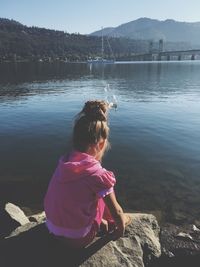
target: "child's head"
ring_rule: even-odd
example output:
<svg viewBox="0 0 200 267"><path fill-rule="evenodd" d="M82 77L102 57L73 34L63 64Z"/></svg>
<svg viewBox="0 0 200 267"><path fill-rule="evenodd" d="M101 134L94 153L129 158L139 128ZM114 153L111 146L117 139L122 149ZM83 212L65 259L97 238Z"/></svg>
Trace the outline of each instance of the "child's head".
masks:
<svg viewBox="0 0 200 267"><path fill-rule="evenodd" d="M109 106L105 101L94 100L96 101L90 101L86 102L81 112L77 116L74 127L73 132L73 145L75 149L81 152L85 152L92 151L93 154L99 154L95 157L98 159L101 159L107 146L107 141L109 134L109 128L107 122L107 113Z"/></svg>

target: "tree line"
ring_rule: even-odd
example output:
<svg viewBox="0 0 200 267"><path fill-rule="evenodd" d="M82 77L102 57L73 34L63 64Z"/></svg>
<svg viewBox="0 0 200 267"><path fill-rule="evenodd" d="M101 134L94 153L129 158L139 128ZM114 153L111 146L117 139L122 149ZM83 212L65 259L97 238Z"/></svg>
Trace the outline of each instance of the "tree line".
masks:
<svg viewBox="0 0 200 267"><path fill-rule="evenodd" d="M0 19L0 60L3 61L10 60L8 61L17 60L56 60L79 61L84 61L89 58L93 58L101 55L101 37L77 34L70 34L66 32L35 27L28 27L13 20L5 19ZM125 38L109 38L109 43L105 37L104 42L104 54L105 58L110 58L114 57L117 59L126 59L135 53L143 52L148 50L148 41L138 41ZM110 46L112 48L111 52Z"/></svg>
<svg viewBox="0 0 200 267"><path fill-rule="evenodd" d="M66 32L36 27L28 27L16 21L2 18L0 18L0 61L18 61L22 60L35 61L41 60L46 61L62 60L67 61L84 61L90 58L94 58L101 55L101 37L95 36L76 34L70 34ZM109 41L106 36L104 39L104 58L114 58L117 60L131 60L134 54L143 53L147 53L149 50L149 40L136 40L129 38L119 38L109 37ZM184 43L165 43L166 50L188 49Z"/></svg>

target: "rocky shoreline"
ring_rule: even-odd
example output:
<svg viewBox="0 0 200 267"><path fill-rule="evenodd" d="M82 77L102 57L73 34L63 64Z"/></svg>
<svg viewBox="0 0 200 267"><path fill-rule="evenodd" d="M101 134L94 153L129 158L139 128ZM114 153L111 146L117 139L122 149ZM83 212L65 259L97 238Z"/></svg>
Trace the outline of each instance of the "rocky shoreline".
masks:
<svg viewBox="0 0 200 267"><path fill-rule="evenodd" d="M132 213L133 220L131 225L127 227L124 237L112 242L112 234L97 237L92 244L81 250L71 250L54 238L47 230L45 226L45 213L43 212L29 216L22 211L19 207L11 203L0 204L0 240L1 262L0 266L5 267L18 266L23 267L27 266L32 267L67 266L71 267L79 266L84 267L89 266L93 267L98 266L129 266L140 267L147 266L151 267L190 266L200 266L200 225L194 225L190 224L179 226L171 224L166 224L160 227L155 217L150 214Z"/></svg>

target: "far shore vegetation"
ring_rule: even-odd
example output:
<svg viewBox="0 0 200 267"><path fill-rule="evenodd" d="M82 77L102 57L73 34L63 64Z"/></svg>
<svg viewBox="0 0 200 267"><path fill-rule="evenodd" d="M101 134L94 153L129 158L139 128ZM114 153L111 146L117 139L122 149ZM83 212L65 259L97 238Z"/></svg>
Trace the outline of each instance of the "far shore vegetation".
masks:
<svg viewBox="0 0 200 267"><path fill-rule="evenodd" d="M101 56L101 37L88 35L82 35L78 33L70 34L66 32L35 27L28 27L16 21L2 18L0 21L0 62L36 61L47 62L61 61L68 62L84 62L89 59ZM119 38L109 37L109 43L105 36L104 45L104 55L105 59L126 60L131 60L134 55L137 54L148 53L149 49L149 40L136 40L129 38ZM172 49L177 47L177 44L167 44L171 45ZM110 47L113 49L111 53Z"/></svg>

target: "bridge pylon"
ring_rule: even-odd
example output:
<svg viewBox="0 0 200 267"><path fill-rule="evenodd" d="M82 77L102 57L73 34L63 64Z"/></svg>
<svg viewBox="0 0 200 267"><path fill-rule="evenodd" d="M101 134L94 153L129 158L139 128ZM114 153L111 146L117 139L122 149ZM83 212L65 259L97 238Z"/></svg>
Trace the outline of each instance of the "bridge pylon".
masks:
<svg viewBox="0 0 200 267"><path fill-rule="evenodd" d="M163 39L160 39L159 42L159 53L163 52L164 50L164 43Z"/></svg>

